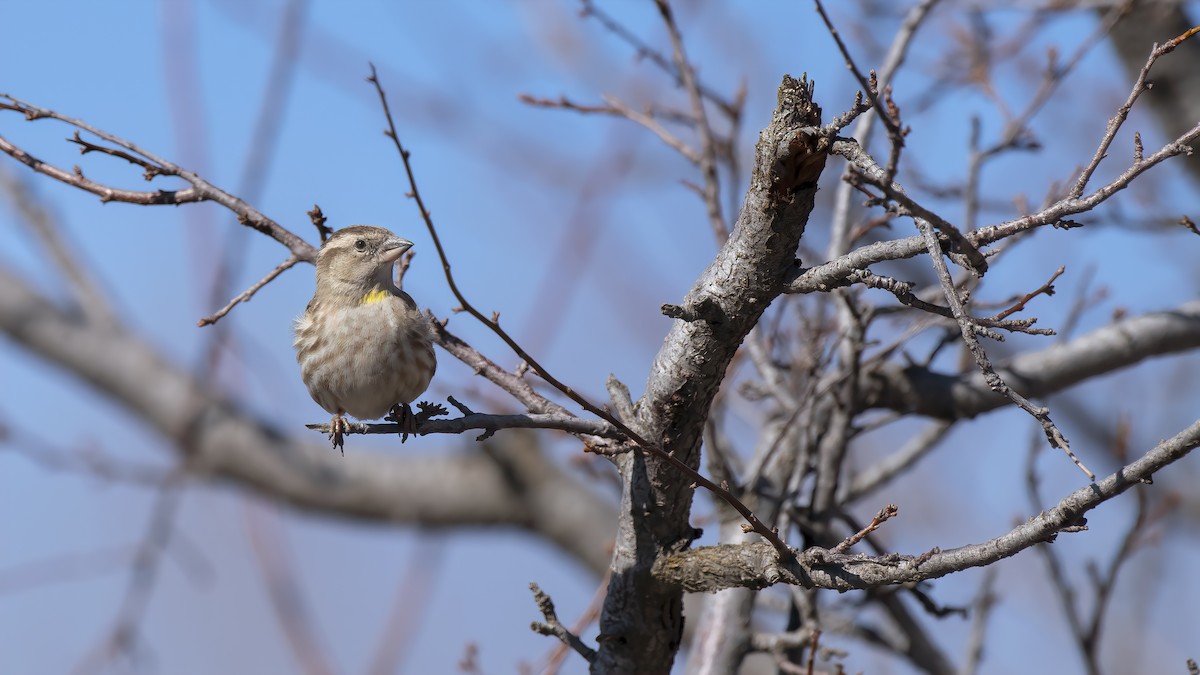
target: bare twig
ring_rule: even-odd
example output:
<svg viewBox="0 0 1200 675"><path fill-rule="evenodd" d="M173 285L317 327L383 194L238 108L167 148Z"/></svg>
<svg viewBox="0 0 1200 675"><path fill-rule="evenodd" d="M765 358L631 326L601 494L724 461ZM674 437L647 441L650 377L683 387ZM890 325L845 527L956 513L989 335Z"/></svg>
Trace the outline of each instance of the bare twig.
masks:
<svg viewBox="0 0 1200 675"><path fill-rule="evenodd" d="M805 672L806 675L813 675L816 655L819 644L819 639L821 635L821 631L814 627L811 632L811 643L809 647L806 667Z"/></svg>
<svg viewBox="0 0 1200 675"><path fill-rule="evenodd" d="M887 199L896 202L899 212L913 219L920 230L922 223L936 228L949 239L953 247L951 252L956 262L981 277L988 269L987 261L975 244L962 234L959 229L940 216L912 200L898 183L893 182L884 169L878 165L870 155L853 141L840 140L833 143L832 151L851 161L851 180L856 176L881 190Z"/></svg>
<svg viewBox="0 0 1200 675"><path fill-rule="evenodd" d="M607 571L600 581L589 605L576 622L569 630L573 635L578 635L599 618L607 591L608 584L611 576L611 571ZM564 643L557 646L549 656L542 675L557 675L570 651L572 645Z"/></svg>
<svg viewBox="0 0 1200 675"><path fill-rule="evenodd" d="M905 471L936 447L950 429L952 422L937 421L910 439L902 448L855 474L844 494L839 495L839 503L844 504L855 501L887 483Z"/></svg>
<svg viewBox="0 0 1200 675"><path fill-rule="evenodd" d="M954 318L953 311L949 308L924 301L914 292L910 283L875 274L867 270L858 270L850 274L846 280L850 283L860 283L869 288L877 288L891 293L903 304L928 313L948 318ZM1055 335L1053 329L1031 328L1036 319L1031 318L1010 320L1004 318L1007 314L990 317L971 317L972 322L980 326L1036 335ZM1026 299L1031 299L1035 294L1030 294Z"/></svg>
<svg viewBox="0 0 1200 675"><path fill-rule="evenodd" d="M1038 89L1020 114L1007 121L999 139L989 147L980 150L979 143L980 126L977 118L973 118L966 184L964 190L964 229L968 231L975 229L980 203L979 186L983 168L985 164L1007 150L1036 148L1038 143L1030 136L1029 123L1048 101L1069 73L1082 61L1083 57L1109 33L1113 27L1129 10L1129 3L1120 3L1111 8L1089 36L1080 43L1065 63L1059 66L1054 49L1048 55L1046 69Z"/></svg>
<svg viewBox="0 0 1200 675"><path fill-rule="evenodd" d="M212 315L200 319L197 323L197 327L204 327L212 324L222 318L239 303L247 302L253 297L255 293L273 280L283 272L301 261L296 255L292 254L275 268L261 279L232 299L223 307Z"/></svg>
<svg viewBox="0 0 1200 675"><path fill-rule="evenodd" d="M273 53L270 70L260 91L262 96L243 162L236 193L250 204L258 201L270 174L271 163L281 135L291 87L297 70L299 49L308 13L308 0L287 0L282 11L279 32ZM240 228L229 228L224 232L223 253L218 260L209 291L208 304L213 307L232 292L250 248L245 242L248 232ZM296 263L300 259L292 252L289 260L232 300L219 311L199 321L198 327L208 326L221 318L240 302L248 301L257 290ZM207 372L214 372L224 346L231 338L227 332L216 331L209 338L206 360L213 365Z"/></svg>
<svg viewBox="0 0 1200 675"><path fill-rule="evenodd" d="M695 122L695 129L700 141L700 167L703 178L702 194L713 233L719 247L728 239L728 226L722 214L720 199L720 187L713 134L704 105L704 101L691 64L686 55L682 38L667 0L655 0L660 15L667 29L672 45L674 62L682 85L689 97Z"/></svg>
<svg viewBox="0 0 1200 675"><path fill-rule="evenodd" d="M668 146L677 152L690 162L699 166L702 162L702 156L681 139L666 128L649 112L640 112L633 109L616 97L607 95L603 97L605 106L588 106L575 103L563 96L556 99L544 99L524 94L518 97L523 102L529 105L546 108L558 108L586 114L604 114L622 117L642 126L654 134Z"/></svg>
<svg viewBox="0 0 1200 675"><path fill-rule="evenodd" d="M585 17L594 17L607 30L633 48L638 58L645 58L676 80L678 84L683 85L682 76L673 62L648 45L610 15L599 8L590 0L581 0L581 15ZM698 82L698 89L703 97L716 105L731 120L740 119L742 97L732 101L727 100L721 94Z"/></svg>
<svg viewBox="0 0 1200 675"><path fill-rule="evenodd" d="M898 515L898 508L892 504L888 504L887 506L879 510L870 523L857 532L830 549L834 553L843 553L848 550L878 528L889 519Z"/></svg>
<svg viewBox="0 0 1200 675"><path fill-rule="evenodd" d="M939 0L923 0L911 8L906 14L892 41L877 78L879 84L885 87L889 86L893 77L906 58L910 46L929 13ZM851 208L852 187L843 181L837 188L829 248L829 258L844 255L856 238L851 230ZM860 91L851 114L855 117L861 112L851 134L865 150L870 147L871 133L876 121L876 109L872 100L862 100ZM834 119L834 127L839 130L849 123L850 119Z"/></svg>
<svg viewBox="0 0 1200 675"><path fill-rule="evenodd" d="M471 368L478 375L492 382L509 394L534 414L553 414L565 416L575 416L562 406L537 392L521 372L515 373L504 369L449 331L443 321L439 321L430 315L430 322L433 328L436 344Z"/></svg>
<svg viewBox="0 0 1200 675"><path fill-rule="evenodd" d="M1065 266L1060 266L1047 282L1033 291L1025 295L1013 305L991 318L1001 320L1014 313L1024 310L1026 304L1036 297L1043 294L1051 297L1055 293L1053 284L1056 279L1063 274L1065 270Z"/></svg>
<svg viewBox="0 0 1200 675"><path fill-rule="evenodd" d="M1173 51L1180 43L1200 32L1200 25L1170 40L1162 45L1156 45L1139 73L1133 88L1125 103L1119 108L1116 115L1108 121L1105 133L1092 159L1082 172L1068 196L1069 199L1077 199L1081 197L1090 179L1107 153L1117 133L1126 120L1136 101L1149 87L1147 80L1150 70L1159 58ZM1142 162L1135 162L1135 166Z"/></svg>
<svg viewBox="0 0 1200 675"><path fill-rule="evenodd" d="M579 654L589 663L593 662L597 655L595 650L587 645L577 636L560 623L552 601L548 595L542 591L537 584L531 582L529 586L539 610L545 619L545 623L539 622L531 622L531 629L543 635L556 637Z"/></svg>
<svg viewBox="0 0 1200 675"><path fill-rule="evenodd" d="M68 117L52 110L38 107L0 92L0 100L8 100L9 104L0 104L0 110L7 109L25 114L26 120L55 119L92 134L127 151L131 154L154 165L159 174L181 178L192 186L181 190L145 192L118 189L87 179L80 170L68 171L39 160L4 138L0 136L0 151L13 157L33 170L97 195L104 201L116 201L146 205L178 205L203 201L212 201L234 212L242 224L260 231L287 247L297 258L310 262L315 260L316 250L301 238L261 213L241 199L218 188L191 171L178 166L128 141L92 126L81 120Z"/></svg>
<svg viewBox="0 0 1200 675"><path fill-rule="evenodd" d="M651 114L634 110L615 96L604 95L603 100L614 113L640 125L655 135L665 144L677 152L691 163L703 168L705 160L703 154L698 152L681 139L666 128Z"/></svg>
<svg viewBox="0 0 1200 675"><path fill-rule="evenodd" d="M1080 198L1061 200L1035 213L963 234L965 240L977 248L1039 227L1062 224L1071 216L1092 210L1126 187L1142 174L1166 160L1179 155L1191 154L1190 143L1200 137L1200 122L1186 132L1140 162L1132 165L1107 184ZM866 245L833 260L814 267L796 270L788 284L787 293L808 293L824 291L842 284L857 269L864 269L878 262L910 258L929 250L922 235ZM831 152L856 159L862 151L852 142L842 139L832 143Z"/></svg>
<svg viewBox="0 0 1200 675"><path fill-rule="evenodd" d="M902 138L903 134L896 119L892 117L889 110L881 103L878 96L879 88L876 74L872 70L869 80L859 69L837 29L828 15L821 0L814 0L815 8L842 55L847 67L858 82L860 89L877 111L888 132L889 136L893 138ZM875 80L874 86L870 80Z"/></svg>
<svg viewBox="0 0 1200 675"><path fill-rule="evenodd" d="M318 204L314 204L314 208L306 212L315 228L317 229L320 242L323 244L334 231L326 225L327 219Z"/></svg>
<svg viewBox="0 0 1200 675"><path fill-rule="evenodd" d="M1005 382L996 371L979 341L977 333L984 331L967 315L946 265L938 238L929 224L919 219L914 219L925 240L929 255L944 290L945 296L957 322L964 342L975 361L990 389L1005 396L1039 422L1050 444L1064 451L1077 467L1091 480L1095 480L1095 476L1078 458L1070 448L1068 441L1051 419L1048 408L1034 405Z"/></svg>
<svg viewBox="0 0 1200 675"><path fill-rule="evenodd" d="M1095 599L1090 606L1090 615L1085 618L1083 608L1077 603L1077 591L1068 578L1063 562L1054 547L1043 547L1039 549L1046 563L1048 572L1087 672L1096 675L1102 672L1100 657L1101 635L1104 620L1115 589L1118 574L1143 543L1150 525L1173 507L1176 500L1168 497L1162 509L1150 510L1150 493L1137 489L1134 518L1125 531L1116 550L1111 556L1103 573L1095 563L1088 563L1089 595ZM1039 508L1038 480L1035 468L1036 447L1031 445L1026 464L1026 489L1032 508ZM1120 418L1114 436L1114 453L1119 461L1125 462L1131 426L1127 419Z"/></svg>

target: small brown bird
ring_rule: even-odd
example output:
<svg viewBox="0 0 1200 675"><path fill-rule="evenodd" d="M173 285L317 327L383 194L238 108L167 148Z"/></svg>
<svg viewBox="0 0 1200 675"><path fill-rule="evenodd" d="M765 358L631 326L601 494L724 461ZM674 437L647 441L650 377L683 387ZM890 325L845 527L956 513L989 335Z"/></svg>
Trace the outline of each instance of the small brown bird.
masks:
<svg viewBox="0 0 1200 675"><path fill-rule="evenodd" d="M337 449L343 447L343 435L347 428L346 413L363 421L388 416L412 427L414 423L409 405L425 391L437 368L430 325L411 297L396 286L393 277L394 265L414 244L380 227L355 225L335 231L319 250L316 266L316 290L303 315L296 320L294 345L303 380L315 402L332 415L330 438Z"/></svg>

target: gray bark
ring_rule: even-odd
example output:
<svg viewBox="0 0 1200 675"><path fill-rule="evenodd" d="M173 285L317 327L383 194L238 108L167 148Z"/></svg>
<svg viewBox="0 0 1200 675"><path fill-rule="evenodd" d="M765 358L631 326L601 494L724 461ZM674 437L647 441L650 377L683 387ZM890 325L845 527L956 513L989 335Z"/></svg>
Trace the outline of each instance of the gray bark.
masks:
<svg viewBox="0 0 1200 675"><path fill-rule="evenodd" d="M785 76L771 123L761 133L751 180L741 213L730 238L690 290L682 305L690 314L706 318L693 321L675 320L651 368L644 395L638 404L638 424L642 435L693 467L699 466L701 434L713 399L740 344L773 299L782 292L787 275L796 265L795 254L813 204L826 153L818 138L801 131L820 124L820 110L812 100L812 84ZM651 569L660 557L685 549L696 536L689 522L692 492L688 479L662 459L638 450L617 458L624 488L607 600L601 618L600 648L591 670L596 673L669 672L683 632L682 593L678 586L659 583Z"/></svg>

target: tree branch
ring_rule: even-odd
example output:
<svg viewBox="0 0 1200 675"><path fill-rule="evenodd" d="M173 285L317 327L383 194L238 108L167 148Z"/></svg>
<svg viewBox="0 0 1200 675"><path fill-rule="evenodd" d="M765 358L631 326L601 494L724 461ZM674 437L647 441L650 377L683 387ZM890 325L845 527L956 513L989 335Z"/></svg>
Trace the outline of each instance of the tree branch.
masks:
<svg viewBox="0 0 1200 675"><path fill-rule="evenodd" d="M974 247L979 248L1014 235L1048 225L1061 225L1068 217L1092 210L1123 189L1144 172L1171 157L1188 154L1192 151L1188 144L1200 138L1200 122L1189 130L1151 155L1131 164L1123 173L1085 197L1061 200L1035 213L964 234L964 239ZM789 275L785 292L802 294L827 291L847 284L850 275L875 263L910 258L927 251L923 238L918 235L905 238L879 242L864 246L838 258L810 268L796 268ZM853 142L840 138L833 146L844 156L856 152L840 144Z"/></svg>
<svg viewBox="0 0 1200 675"><path fill-rule="evenodd" d="M83 122L48 109L38 107L0 92L0 99L10 103L0 102L0 110L9 110L21 113L30 121L51 118L90 133L127 151L117 151L81 141L85 151L102 150L111 155L125 159L147 170L147 180L158 175L176 176L192 186L183 190L143 192L119 189L87 179L77 166L74 171L68 171L42 161L0 136L0 150L16 159L32 169L65 183L100 196L103 202L116 201L146 205L178 205L203 201L212 201L225 207L237 215L240 222L269 236L285 246L296 258L309 262L315 262L316 249L298 236L264 215L239 198L220 189L195 174L151 153L128 141Z"/></svg>
<svg viewBox="0 0 1200 675"><path fill-rule="evenodd" d="M1078 530L1087 512L1137 485L1150 482L1155 473L1183 457L1200 445L1200 420L1148 451L1140 458L1102 479L1064 497L1054 506L1008 532L990 540L945 551L938 549L917 556L893 554L872 557L838 554L819 548L811 548L798 555L798 563L778 560L769 546L759 543L702 547L662 558L654 565L654 578L659 582L679 587L688 592L711 592L732 587L763 588L778 583L843 591L917 582L937 578L966 569L988 565L1038 544L1052 542L1060 532Z"/></svg>
<svg viewBox="0 0 1200 675"><path fill-rule="evenodd" d="M1133 365L1153 357L1173 354L1200 348L1200 301L1191 301L1172 310L1150 313L1105 326L1071 341L1054 345L1041 351L1019 355L997 369L1006 380L1021 388L1028 396L1041 397L1065 390L1077 383ZM861 385L863 408L884 408L948 420L970 418L1005 405L1006 399L992 392L978 372L956 375L939 373L924 367L888 363L865 369Z"/></svg>
<svg viewBox="0 0 1200 675"><path fill-rule="evenodd" d="M518 414L506 415L474 413L453 419L430 419L419 423L416 430L417 435L442 434L460 434L470 430L484 430L487 436L500 429L551 429L576 434L613 439L623 439L623 435L605 421L584 419L572 415L550 414ZM401 424L383 423L349 422L345 434L399 434L405 431ZM324 423L305 425L310 428L328 434L330 424Z"/></svg>
<svg viewBox="0 0 1200 675"><path fill-rule="evenodd" d="M813 102L811 82L784 77L772 120L760 135L753 172L736 227L709 266L699 277L679 306L703 320L675 320L651 367L643 397L637 407L639 429L679 460L692 467L699 466L701 437L712 401L740 344L782 288L813 206L817 183L827 159L827 141L810 130L820 123L820 108ZM655 559L688 545L697 534L689 522L692 488L674 468L657 456L633 452L616 457L623 484L620 519L605 610L600 622L603 639L594 669L601 672L666 672L678 647L677 632L682 630L680 589L658 585L650 574ZM656 626L655 632L644 631L639 626Z"/></svg>

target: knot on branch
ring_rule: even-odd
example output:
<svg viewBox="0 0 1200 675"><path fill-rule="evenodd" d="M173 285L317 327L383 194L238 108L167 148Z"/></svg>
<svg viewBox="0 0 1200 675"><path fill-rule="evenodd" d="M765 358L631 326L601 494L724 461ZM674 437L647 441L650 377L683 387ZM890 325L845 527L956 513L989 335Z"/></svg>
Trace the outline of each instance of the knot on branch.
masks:
<svg viewBox="0 0 1200 675"><path fill-rule="evenodd" d="M664 315L670 318L683 320L687 322L703 321L712 324L726 323L727 318L723 308L712 298L706 297L695 303L691 303L681 306L667 303L661 306L661 310Z"/></svg>

